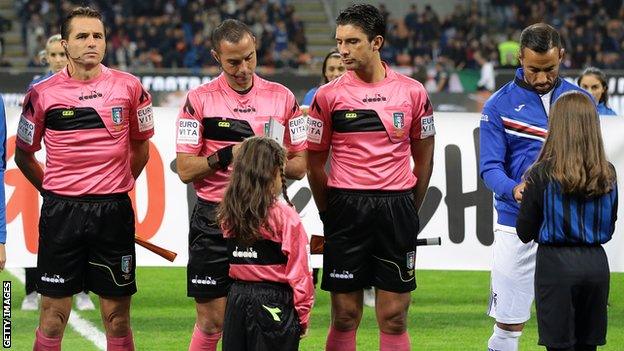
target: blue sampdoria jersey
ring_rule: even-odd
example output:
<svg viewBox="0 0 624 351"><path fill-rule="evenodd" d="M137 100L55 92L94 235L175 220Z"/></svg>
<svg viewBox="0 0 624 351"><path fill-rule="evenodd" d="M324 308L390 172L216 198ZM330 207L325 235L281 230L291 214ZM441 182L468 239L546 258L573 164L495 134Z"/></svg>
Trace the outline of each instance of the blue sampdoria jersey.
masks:
<svg viewBox="0 0 624 351"><path fill-rule="evenodd" d="M483 109L480 125L480 176L484 181L485 185L495 193L495 206L498 216L498 224L515 227L519 206L513 196L513 188L520 183L524 173L536 160L547 134L548 117L540 96L533 88L523 80L523 69L518 69L514 80L506 84L488 99ZM550 105L562 94L569 91L580 91L591 97L590 95L579 87L558 77L551 94Z"/></svg>

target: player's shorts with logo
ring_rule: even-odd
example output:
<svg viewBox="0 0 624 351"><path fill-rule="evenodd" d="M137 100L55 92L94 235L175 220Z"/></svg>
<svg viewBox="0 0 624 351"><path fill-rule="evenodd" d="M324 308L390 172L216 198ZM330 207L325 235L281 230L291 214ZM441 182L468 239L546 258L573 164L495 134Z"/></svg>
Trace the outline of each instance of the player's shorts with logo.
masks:
<svg viewBox="0 0 624 351"><path fill-rule="evenodd" d="M416 288L416 280L415 276L416 242L419 226L418 214L414 203L412 191L390 191L350 190L333 188L329 190L328 205L324 221L324 245L322 290L336 292L352 292L372 285L383 290L399 293L409 292Z"/></svg>
<svg viewBox="0 0 624 351"><path fill-rule="evenodd" d="M187 293L188 297L207 298L225 297L228 293L232 281L229 275L229 263L227 247L227 243L223 236L223 232L216 221L216 211L218 203L208 201L198 198L191 217L189 235L189 258L187 266Z"/></svg>
<svg viewBox="0 0 624 351"><path fill-rule="evenodd" d="M532 242L525 244L518 238L515 228L497 224L494 231L493 262L491 273L491 293L488 314L498 322L508 324L514 324L523 323L530 319L530 311L534 296L535 257L538 244Z"/></svg>
<svg viewBox="0 0 624 351"><path fill-rule="evenodd" d="M134 238L135 230L134 213L130 199L126 193L105 195L65 196L44 192L39 227L39 247L37 267L38 277L36 284L38 292L45 296L60 297L70 296L86 289L102 296L128 296L136 293L135 272L136 267Z"/></svg>
<svg viewBox="0 0 624 351"><path fill-rule="evenodd" d="M232 285L227 300L223 337L223 351L294 351L298 350L301 331L298 316L293 303L293 293L291 287L285 284L262 282L251 282L235 281Z"/></svg>

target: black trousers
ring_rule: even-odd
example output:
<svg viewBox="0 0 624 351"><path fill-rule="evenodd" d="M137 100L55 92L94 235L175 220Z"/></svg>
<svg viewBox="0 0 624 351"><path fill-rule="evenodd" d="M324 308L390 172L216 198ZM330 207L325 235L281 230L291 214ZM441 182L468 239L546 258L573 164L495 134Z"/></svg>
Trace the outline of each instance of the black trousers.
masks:
<svg viewBox="0 0 624 351"><path fill-rule="evenodd" d="M298 315L294 307L292 290L288 285L275 283L249 282L234 281L228 295L224 321L222 351L298 351L301 330Z"/></svg>
<svg viewBox="0 0 624 351"><path fill-rule="evenodd" d="M583 350L584 346L604 345L606 341L607 321L607 305L609 289L609 267L604 249L600 246L552 246L540 244L537 251L536 260L535 283L535 296L539 339L538 344L551 348L566 350L570 349Z"/></svg>

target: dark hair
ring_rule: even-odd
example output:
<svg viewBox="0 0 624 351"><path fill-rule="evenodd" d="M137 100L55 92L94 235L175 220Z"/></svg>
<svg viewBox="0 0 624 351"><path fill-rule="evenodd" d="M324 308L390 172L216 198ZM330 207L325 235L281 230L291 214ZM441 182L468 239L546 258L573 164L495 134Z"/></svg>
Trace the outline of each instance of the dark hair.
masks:
<svg viewBox="0 0 624 351"><path fill-rule="evenodd" d="M286 192L285 165L287 160L285 149L274 140L267 137L252 137L247 139L242 143L233 163L233 169L228 186L217 210L217 219L223 229L229 232L241 242L245 244L251 244L261 238L260 229L272 231L268 224L269 209L277 200L274 190L276 173L280 172L282 183L282 194L286 201L292 206Z"/></svg>
<svg viewBox="0 0 624 351"><path fill-rule="evenodd" d="M577 85L580 86L582 78L588 75L592 75L596 77L600 82L604 90L602 94L598 103L604 103L606 106L608 102L608 87L606 75L599 68L593 67L589 67L584 70L580 76L577 81Z"/></svg>
<svg viewBox="0 0 624 351"><path fill-rule="evenodd" d="M544 23L537 23L527 27L521 32L520 41L520 47L521 53L524 48L527 48L538 53L545 53L554 47L561 48L562 46L560 35L552 26Z"/></svg>
<svg viewBox="0 0 624 351"><path fill-rule="evenodd" d="M329 59L333 57L337 58L341 58L341 56L337 49L332 49L325 57L323 61L321 74L322 72L322 80L323 84L325 84L329 82L327 78L326 79L325 71L327 67L327 63Z"/></svg>
<svg viewBox="0 0 624 351"><path fill-rule="evenodd" d="M336 25L351 25L359 27L367 36L367 40L372 41L378 35L385 38L386 32L386 20L379 10L375 6L368 4L355 4L350 6L341 12L336 19Z"/></svg>
<svg viewBox="0 0 624 351"><path fill-rule="evenodd" d="M604 149L599 118L595 106L590 97L579 91L571 91L561 95L555 102L549 111L548 126L548 135L536 162L533 167L537 167L538 164L544 164L550 179L560 184L564 193L582 195L586 197L598 196L609 192L615 185L616 178L615 173L607 159ZM532 182L531 178L526 180Z"/></svg>
<svg viewBox="0 0 624 351"><path fill-rule="evenodd" d="M255 38L255 36L249 27L244 23L238 20L232 19L226 19L213 30L211 37L212 44L215 51L219 51L219 45L221 41L225 40L232 43L237 43L241 41L245 34L247 34L253 38Z"/></svg>
<svg viewBox="0 0 624 351"><path fill-rule="evenodd" d="M90 7L77 7L72 10L66 18L65 18L61 24L61 36L63 40L68 40L71 29L70 25L73 18L80 17L95 18L99 20L103 23L102 15L96 10Z"/></svg>

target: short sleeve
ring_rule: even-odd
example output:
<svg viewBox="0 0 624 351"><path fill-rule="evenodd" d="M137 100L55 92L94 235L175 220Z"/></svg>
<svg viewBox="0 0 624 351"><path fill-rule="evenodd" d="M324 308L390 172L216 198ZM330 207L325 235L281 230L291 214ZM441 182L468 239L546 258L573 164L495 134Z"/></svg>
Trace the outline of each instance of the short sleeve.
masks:
<svg viewBox="0 0 624 351"><path fill-rule="evenodd" d="M329 149L331 140L331 133L332 129L331 124L331 113L329 104L327 101L327 89L319 88L314 97L308 113L308 124L307 133L308 149L315 151L324 151Z"/></svg>
<svg viewBox="0 0 624 351"><path fill-rule="evenodd" d="M181 108L178 114L176 124L176 152L197 155L200 153L202 146L202 138L203 128L201 116L201 106L197 101L197 97L193 90L188 93L184 104Z"/></svg>
<svg viewBox="0 0 624 351"><path fill-rule="evenodd" d="M413 112L412 125L410 131L410 138L413 140L425 139L435 135L435 129L433 111L433 107L429 98L423 87L419 91L415 92Z"/></svg>
<svg viewBox="0 0 624 351"><path fill-rule="evenodd" d="M45 127L45 113L39 93L36 89L30 89L26 94L18 127L16 142L17 147L27 152L35 152L41 149L41 141Z"/></svg>
<svg viewBox="0 0 624 351"><path fill-rule="evenodd" d="M151 96L143 87L138 80L133 80L131 89L130 90L133 98L130 119L130 138L136 140L143 140L151 138L154 133L154 121Z"/></svg>
<svg viewBox="0 0 624 351"><path fill-rule="evenodd" d="M284 137L284 145L289 152L298 152L306 149L307 145L307 118L303 114L292 92L288 91L286 99L285 110L284 114L286 131Z"/></svg>

